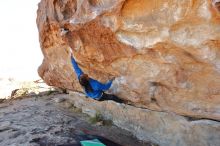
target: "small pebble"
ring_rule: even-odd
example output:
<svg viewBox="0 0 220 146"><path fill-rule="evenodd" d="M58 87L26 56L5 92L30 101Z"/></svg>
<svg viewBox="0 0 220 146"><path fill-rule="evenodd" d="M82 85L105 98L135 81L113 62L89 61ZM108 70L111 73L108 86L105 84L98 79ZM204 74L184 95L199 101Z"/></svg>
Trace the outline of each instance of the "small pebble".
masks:
<svg viewBox="0 0 220 146"><path fill-rule="evenodd" d="M66 100L63 98L54 98L53 100L57 103L61 103L62 102Z"/></svg>
<svg viewBox="0 0 220 146"><path fill-rule="evenodd" d="M103 126L103 121L100 121L95 124L98 126Z"/></svg>
<svg viewBox="0 0 220 146"><path fill-rule="evenodd" d="M9 127L11 124L11 122L9 121L2 121L4 122L0 122L0 130L2 130Z"/></svg>
<svg viewBox="0 0 220 146"><path fill-rule="evenodd" d="M73 107L73 104L69 102L65 102L64 106L67 108L69 108Z"/></svg>

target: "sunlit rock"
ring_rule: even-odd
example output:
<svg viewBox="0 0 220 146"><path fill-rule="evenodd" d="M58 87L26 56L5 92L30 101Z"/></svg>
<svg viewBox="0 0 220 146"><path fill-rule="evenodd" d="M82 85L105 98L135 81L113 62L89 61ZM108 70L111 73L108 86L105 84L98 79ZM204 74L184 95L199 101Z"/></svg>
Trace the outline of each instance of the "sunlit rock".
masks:
<svg viewBox="0 0 220 146"><path fill-rule="evenodd" d="M44 55L44 59L42 64L39 68L39 75L50 85L73 90L81 90L70 62L70 49L72 49L76 59L83 71L99 81L105 82L115 76L116 78L109 92L116 95L125 100L130 101L133 105L153 110L171 112L192 117L220 120L220 8L220 4L219 0L145 0L66 0L62 1L50 0L42 0L39 5L37 22L41 47Z"/></svg>

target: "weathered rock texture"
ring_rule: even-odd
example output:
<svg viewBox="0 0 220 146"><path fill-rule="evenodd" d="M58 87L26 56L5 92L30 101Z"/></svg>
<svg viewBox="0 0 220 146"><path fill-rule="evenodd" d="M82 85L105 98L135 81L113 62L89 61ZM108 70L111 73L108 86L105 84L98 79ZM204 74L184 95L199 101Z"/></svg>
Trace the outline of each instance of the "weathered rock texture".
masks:
<svg viewBox="0 0 220 146"><path fill-rule="evenodd" d="M130 133L113 125L105 126L92 125L88 120L90 119L85 115L84 115L77 109L72 106L68 101L69 95L59 94L52 94L36 98L24 98L20 100L6 101L4 103L0 103L0 146L67 146L81 146L80 142L81 140L98 139L102 141L109 146L136 146L134 145L143 146L154 146L150 143L142 143L133 137ZM59 99L65 100L59 103L55 101Z"/></svg>
<svg viewBox="0 0 220 146"><path fill-rule="evenodd" d="M71 94L70 103L73 103L76 107L81 108L83 112L93 116L97 113L101 114L104 118L112 120L114 124L133 133L136 137L142 140L149 140L162 146L219 146L220 142L220 123L215 121L207 120L198 120L182 117L184 116L179 116L172 113L159 112L146 109L137 108L129 105L124 104L120 104L110 101L98 102L91 99L80 96L73 92L69 94Z"/></svg>
<svg viewBox="0 0 220 146"><path fill-rule="evenodd" d="M160 111L173 112L178 114L200 118L207 118L220 120L220 0L128 0L41 0L38 11L37 23L39 31L41 48L44 55L44 60L39 69L40 76L50 85L56 86L73 90L81 90L70 62L70 48L72 49L75 57L83 71L94 78L104 82L113 77L117 77L116 78L110 91L121 98L129 101L135 105L153 110Z"/></svg>

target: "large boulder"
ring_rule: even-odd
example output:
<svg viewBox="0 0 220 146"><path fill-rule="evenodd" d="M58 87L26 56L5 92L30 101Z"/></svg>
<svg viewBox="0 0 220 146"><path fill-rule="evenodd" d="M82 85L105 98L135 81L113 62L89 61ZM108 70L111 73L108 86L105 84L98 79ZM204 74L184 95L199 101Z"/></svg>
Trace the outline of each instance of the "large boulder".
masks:
<svg viewBox="0 0 220 146"><path fill-rule="evenodd" d="M72 49L76 60L83 71L91 77L100 81L105 82L113 77L116 77L109 92L116 95L122 99L130 101L133 105L158 111L173 112L177 114L191 117L220 120L220 0L128 0L41 0L38 11L37 23L39 31L39 38L44 58L43 62L38 71L40 76L44 79L47 84L72 90L82 90L77 80L70 61L70 49Z"/></svg>

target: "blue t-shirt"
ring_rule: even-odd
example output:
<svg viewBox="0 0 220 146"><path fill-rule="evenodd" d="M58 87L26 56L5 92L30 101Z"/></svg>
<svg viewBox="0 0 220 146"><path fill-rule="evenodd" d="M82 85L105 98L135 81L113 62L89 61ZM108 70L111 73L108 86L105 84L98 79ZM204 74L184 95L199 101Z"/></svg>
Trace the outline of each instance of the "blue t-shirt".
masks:
<svg viewBox="0 0 220 146"><path fill-rule="evenodd" d="M99 100L101 97L103 93L103 91L104 91L108 90L111 86L112 82L112 80L111 80L105 84L102 83L96 80L90 78L89 81L90 84L93 90L92 92L89 92L85 90L85 92L87 96L92 98L95 99ZM71 61L74 69L79 80L80 78L80 77L83 73L81 69L79 67L77 63L73 57L71 57Z"/></svg>

